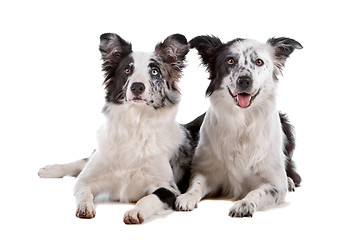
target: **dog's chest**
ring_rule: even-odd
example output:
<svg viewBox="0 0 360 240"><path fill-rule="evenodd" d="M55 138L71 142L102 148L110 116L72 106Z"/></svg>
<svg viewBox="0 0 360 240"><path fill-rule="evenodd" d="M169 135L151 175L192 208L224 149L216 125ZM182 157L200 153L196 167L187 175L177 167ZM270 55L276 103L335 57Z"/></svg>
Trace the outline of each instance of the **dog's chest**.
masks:
<svg viewBox="0 0 360 240"><path fill-rule="evenodd" d="M184 139L185 136L180 127L171 117L158 115L143 115L131 108L124 107L125 111L121 107L116 114L111 113L106 116L106 121L102 128L98 131L98 138L99 142L98 151L104 160L103 164L105 167L106 174L112 183L109 190L113 199L117 199L123 202L135 201L152 191L154 186L167 186L173 179L172 171L169 161L172 156Z"/></svg>
<svg viewBox="0 0 360 240"><path fill-rule="evenodd" d="M116 162L119 162L125 168L133 163L135 168L147 163L160 155L164 158L169 159L184 139L184 135L179 125L174 120L175 111L166 111L155 114L149 114L141 108L124 106L114 113L108 114L105 125L98 131L100 149Z"/></svg>
<svg viewBox="0 0 360 240"><path fill-rule="evenodd" d="M239 180L244 178L252 174L252 170L256 165L263 157L263 150L260 144L256 144L259 142L259 136L251 136L256 134L245 131L238 132L234 129L234 134L230 136L225 137L224 141L226 142L221 149L217 149L219 153L217 157L222 163L229 173L233 173L234 177L238 178Z"/></svg>
<svg viewBox="0 0 360 240"><path fill-rule="evenodd" d="M226 120L211 118L205 123L203 131L205 131L206 140L203 145L212 147L207 150L212 152L209 158L208 166L211 166L216 174L220 174L216 178L224 181L220 185L224 186L223 192L232 197L238 197L254 184L259 181L259 177L256 173L267 157L269 153L269 132L263 123L255 122L248 122L244 125L245 119L231 119L231 117L227 117Z"/></svg>

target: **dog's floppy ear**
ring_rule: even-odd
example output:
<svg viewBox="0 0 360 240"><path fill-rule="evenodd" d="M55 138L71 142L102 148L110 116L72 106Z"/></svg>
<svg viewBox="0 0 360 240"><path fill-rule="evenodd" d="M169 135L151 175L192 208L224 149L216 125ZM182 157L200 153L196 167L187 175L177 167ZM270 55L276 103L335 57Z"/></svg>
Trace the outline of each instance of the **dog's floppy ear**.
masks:
<svg viewBox="0 0 360 240"><path fill-rule="evenodd" d="M223 44L220 39L214 36L204 35L200 36L198 36L190 40L190 48L196 48L203 61L203 64L209 66L210 63L214 60L214 56L217 48L223 45Z"/></svg>
<svg viewBox="0 0 360 240"><path fill-rule="evenodd" d="M284 68L285 62L286 60L295 49L301 49L303 48L301 44L295 40L288 38L283 37L279 38L271 38L267 40L267 43L271 45L273 47L274 51L275 64L277 68L278 68L280 72L283 66Z"/></svg>
<svg viewBox="0 0 360 240"><path fill-rule="evenodd" d="M188 52L189 52L189 48L188 43L186 37L180 34L173 34L168 37L162 42L158 43L155 48L155 52L159 55L164 62L170 64L174 67L175 70L180 71L185 66L184 63L185 57Z"/></svg>
<svg viewBox="0 0 360 240"><path fill-rule="evenodd" d="M105 33L100 36L100 41L99 50L100 50L103 62L102 66L105 73L105 79L104 83L108 82L112 78L121 59L125 56L132 52L132 48L131 44L123 39L115 33Z"/></svg>

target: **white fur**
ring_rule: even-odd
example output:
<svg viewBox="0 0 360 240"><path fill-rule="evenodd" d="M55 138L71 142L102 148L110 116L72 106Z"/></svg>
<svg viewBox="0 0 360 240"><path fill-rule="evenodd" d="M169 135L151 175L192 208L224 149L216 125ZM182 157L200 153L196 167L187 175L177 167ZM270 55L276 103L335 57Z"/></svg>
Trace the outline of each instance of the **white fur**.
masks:
<svg viewBox="0 0 360 240"><path fill-rule="evenodd" d="M177 85L188 48L186 37L179 34L171 35L162 42L156 45L154 52L131 52L131 45L114 33L106 33L100 36L100 51L104 60L103 67L105 74L106 103L103 109L104 117L104 123L98 132L98 146L90 158L63 165L49 165L39 171L39 177L62 177L68 175L79 175L74 190L77 207L76 215L81 218L93 218L96 213L93 199L100 194L107 194L111 199L123 202L138 202L133 209L124 214L124 223L140 223L153 215L173 207L173 202L180 193L176 183L180 184L188 171L193 151L187 130L175 121L180 95Z"/></svg>
<svg viewBox="0 0 360 240"><path fill-rule="evenodd" d="M77 200L78 209L82 209L86 205L93 201L94 196L105 192L110 194L111 198L123 202L134 202L151 193L160 187L166 187L170 189L175 185L172 170L169 163L169 159L183 141L185 136L175 119L177 108L156 110L148 106L144 103L129 103L119 105L113 104L109 104L107 111L106 122L98 132L99 146L79 176L75 188L75 196ZM144 214L144 218L148 214Z"/></svg>
<svg viewBox="0 0 360 240"><path fill-rule="evenodd" d="M175 119L177 107L156 110L143 103L128 102L124 104L108 104L104 125L98 130L98 147L89 160L87 164L85 160L81 160L67 164L49 165L39 170L39 177L61 177L69 175L79 175L74 192L77 204L77 215L81 212L88 218L95 217L96 212L93 200L97 195L105 193L109 195L111 199L123 202L137 202L135 208L124 214L124 222L129 223L140 223L160 211L166 208L159 198L151 193L161 187L175 190L177 194L181 193L172 186L176 186L169 160L183 142L185 137L184 133Z"/></svg>
<svg viewBox="0 0 360 240"><path fill-rule="evenodd" d="M78 174L82 171L86 164L87 163L86 159L82 159L77 161L66 164L60 164L48 165L44 167L39 170L38 175L43 178L61 178L65 176L78 176Z"/></svg>
<svg viewBox="0 0 360 240"><path fill-rule="evenodd" d="M81 160L67 164L49 165L39 170L39 177L61 177L69 175L78 176L74 191L77 204L77 216L88 218L94 217L96 213L93 201L97 195L105 193L109 195L111 199L123 202L138 202L133 210L127 212L124 216L125 223L140 223L157 212L166 208L157 196L151 194L157 189L162 187L173 190L176 195L180 193L176 186L172 169L169 162L172 156L178 149L185 139L185 134L175 119L178 108L177 104L163 108L155 109L144 101L133 101L129 98L122 104L107 103L104 112L104 123L98 131L98 145L88 162ZM142 98L146 99L149 94L149 86L148 79L150 69L148 65L152 53L133 53L132 55L136 64L135 69L126 86L130 86L134 82L143 82L146 88ZM129 89L128 92L127 96L131 96Z"/></svg>
<svg viewBox="0 0 360 240"><path fill-rule="evenodd" d="M150 86L148 78L148 73L150 69L148 66L149 60L153 55L152 53L142 52L135 52L131 54L131 55L136 63L136 66L133 65L135 69L134 72L129 78L126 84L128 86L130 86L135 82L140 82L144 84L145 86L145 91L139 96L143 99L147 99L148 98ZM127 101L131 101L134 97L130 87L128 87L126 91L126 93Z"/></svg>
<svg viewBox="0 0 360 240"><path fill-rule="evenodd" d="M257 53L265 61L265 66L256 68L252 74L254 80L253 89L254 94L260 89L260 93L249 108L241 108L235 104L234 99L230 96L228 88L235 93L235 86L229 74L222 81L221 88L214 91L210 97L211 105L207 112L202 126L200 130L200 140L193 159L191 184L187 192L177 198L176 207L180 210L193 210L203 197L217 194L237 201L231 209L229 215L238 217L251 216L257 210L266 208L282 202L287 192L287 178L285 170L285 157L282 150L283 144L283 138L279 116L276 106L276 92L277 84L273 78L272 49L267 45L253 41L247 40L235 44L231 49L231 53L241 55L240 60L244 60L246 56L242 56L243 50L251 46L256 49Z"/></svg>

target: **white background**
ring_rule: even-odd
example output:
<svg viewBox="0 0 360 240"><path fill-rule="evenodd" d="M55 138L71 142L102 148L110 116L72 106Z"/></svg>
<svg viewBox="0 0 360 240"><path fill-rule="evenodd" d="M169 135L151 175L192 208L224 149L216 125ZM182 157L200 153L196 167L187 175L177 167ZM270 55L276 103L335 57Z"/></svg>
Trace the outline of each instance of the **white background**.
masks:
<svg viewBox="0 0 360 240"><path fill-rule="evenodd" d="M355 1L282 1L150 1L111 1L1 1L0 6L0 88L1 194L0 199L1 239L93 239L97 238L112 239L150 237L154 239L269 239L310 239L331 237L339 239L359 239L359 147L359 43L359 7ZM234 219L227 216L231 201L209 200L201 202L195 211L187 213L175 212L137 226L128 226L122 223L123 213L133 206L129 204L111 203L101 203L97 205L97 217L92 220L83 220L75 218L75 202L72 192L75 178L53 179L38 179L37 172L39 168L49 163L65 163L90 155L96 143L95 133L100 123L103 94L100 54L98 50L99 36L106 32L114 32L132 43L134 51L152 51L156 43L174 33L182 33L189 39L201 34L215 34L225 42L238 37L264 41L273 36L294 38L303 45L304 49L295 51L287 63L281 79L278 102L279 109L288 114L296 128L297 146L294 157L303 180L302 186L287 196L286 202L277 208L255 213L254 218ZM186 123L207 110L208 102L205 98L205 90L208 83L207 75L193 49L188 56L188 65L181 83L183 98L178 115L179 122Z"/></svg>

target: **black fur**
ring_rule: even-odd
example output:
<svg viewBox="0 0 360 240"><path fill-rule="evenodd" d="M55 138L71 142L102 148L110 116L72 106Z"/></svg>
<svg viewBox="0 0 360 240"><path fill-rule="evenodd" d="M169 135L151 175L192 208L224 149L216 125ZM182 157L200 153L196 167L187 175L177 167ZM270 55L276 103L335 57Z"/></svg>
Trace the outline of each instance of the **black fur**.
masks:
<svg viewBox="0 0 360 240"><path fill-rule="evenodd" d="M296 187L300 186L301 181L301 177L300 176L296 171L295 163L292 159L293 152L295 148L295 140L294 129L292 125L290 123L286 114L280 113L279 111L280 120L282 125L282 129L285 135L286 139L284 146L283 151L286 157L286 170L287 176L291 178L294 182Z"/></svg>
<svg viewBox="0 0 360 240"><path fill-rule="evenodd" d="M301 49L303 48L301 44L295 40L293 39L282 37L278 38L271 38L267 40L267 44L268 43L274 47L275 47L275 56L278 58L283 58L285 59L289 57L292 52L296 49Z"/></svg>
<svg viewBox="0 0 360 240"><path fill-rule="evenodd" d="M220 89L222 80L229 72L229 65L224 64L229 58L233 58L236 64L237 59L227 50L231 45L239 41L243 41L245 39L238 38L226 43L222 43L220 39L214 36L204 35L193 38L190 42L190 48L196 48L201 58L203 65L205 65L209 74L210 83L206 93L209 96L216 90ZM295 169L295 165L292 159L292 155L295 148L295 139L292 126L289 122L285 114L279 113L283 131L286 137L285 144L283 150L286 157L286 170L287 176L294 180L295 186L299 186L301 182L301 178ZM274 79L277 79L277 75L281 70L285 63L285 61L295 49L301 49L302 45L298 42L289 38L271 38L266 42L274 47L275 63ZM193 139L197 139L199 135L199 130L204 118L204 114L186 125L191 134Z"/></svg>
<svg viewBox="0 0 360 240"><path fill-rule="evenodd" d="M175 209L175 205L176 195L171 191L165 188L160 188L153 192L163 203L167 204L168 207L172 209Z"/></svg>
<svg viewBox="0 0 360 240"><path fill-rule="evenodd" d="M126 41L116 34L112 33L101 34L99 50L100 50L103 62L102 66L105 74L105 79L104 83L106 92L105 101L113 103L120 104L125 101L126 83L128 79L132 74L134 70L134 66L129 64L133 62L132 54L132 47L130 43ZM165 86L172 91L180 92L177 83L181 76L182 70L185 66L184 62L185 57L189 50L187 40L182 34L173 34L165 39L164 41L157 44L155 48L154 55L149 64L149 68L151 69L155 67L159 73L158 79L154 79L149 83L155 85L158 83L166 82ZM155 102L150 99L148 103L156 109L162 108L176 104L180 99L176 97L173 97L165 92L162 85L158 84L159 85L154 87L155 91L163 93L163 97L160 102Z"/></svg>
<svg viewBox="0 0 360 240"><path fill-rule="evenodd" d="M100 36L100 43L99 48L103 61L102 68L105 74L105 78L104 82L106 93L105 98L107 102L117 103L117 104L121 103L124 96L123 91L123 87L133 70L131 70L130 74L125 74L124 71L132 60L128 55L132 52L132 48L131 44L120 37L116 34L112 33L105 33Z"/></svg>
<svg viewBox="0 0 360 240"><path fill-rule="evenodd" d="M101 53L103 62L102 66L105 73L105 82L112 78L115 74L118 65L121 59L127 55L132 52L132 45L128 42L123 39L116 34L112 33L105 33L100 36L100 42L99 49Z"/></svg>
<svg viewBox="0 0 360 240"><path fill-rule="evenodd" d="M172 64L175 66L176 70L181 70L184 66L184 65L178 63L183 63L184 60L186 55L189 51L187 40L184 35L178 34L173 34L167 38L161 43L158 44L155 49L162 57L165 62ZM181 47L177 46L180 45Z"/></svg>
<svg viewBox="0 0 360 240"><path fill-rule="evenodd" d="M210 81L211 81L205 95L210 96L215 90L220 89L222 80L224 77L230 73L230 66L224 64L232 54L226 49L233 44L238 41L242 41L245 39L238 38L224 44L220 40L220 39L214 36L205 35L196 37L190 41L190 48L196 48L201 57L203 65L205 65L210 75L209 77Z"/></svg>
<svg viewBox="0 0 360 240"><path fill-rule="evenodd" d="M267 40L267 43L274 47L274 63L275 67L273 75L274 79L276 80L278 79L277 75L281 73L282 69L285 65L286 60L295 49L301 49L303 48L301 44L295 40L288 38L283 37L279 38L271 38Z"/></svg>
<svg viewBox="0 0 360 240"><path fill-rule="evenodd" d="M186 137L182 145L178 147L178 151L174 154L170 160L170 164L172 168L174 175L176 184L181 193L185 193L189 186L189 183L191 175L191 160L195 151L196 145L195 145L190 132L182 125L183 130Z"/></svg>
<svg viewBox="0 0 360 240"><path fill-rule="evenodd" d="M206 113L203 114L192 121L191 122L184 125L185 127L189 132L191 136L192 141L192 145L193 145L196 147L198 143L199 137L200 128L202 124Z"/></svg>

